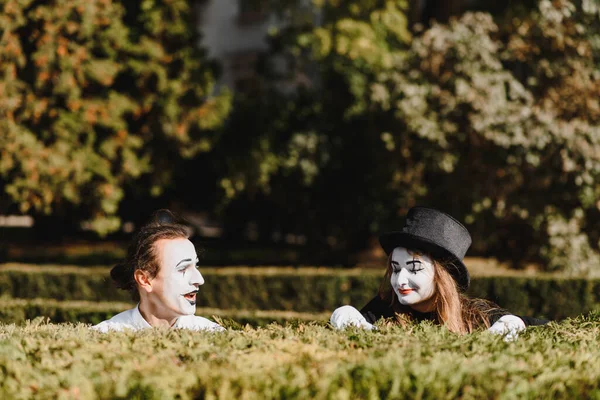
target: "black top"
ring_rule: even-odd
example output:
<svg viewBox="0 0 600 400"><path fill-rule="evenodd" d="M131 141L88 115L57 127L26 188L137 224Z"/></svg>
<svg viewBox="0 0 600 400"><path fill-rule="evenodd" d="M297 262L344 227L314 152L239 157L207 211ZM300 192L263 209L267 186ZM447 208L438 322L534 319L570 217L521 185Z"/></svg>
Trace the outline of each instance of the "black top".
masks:
<svg viewBox="0 0 600 400"><path fill-rule="evenodd" d="M360 311L367 321L372 324L381 318L389 318L394 316L394 312L388 303L383 301L379 296L375 296L369 303L363 307ZM506 310L499 308L497 308L490 311L488 315L490 327L504 315L514 315ZM544 325L550 321L547 320L528 317L517 316L523 320L526 326ZM413 310L412 314L417 321L430 320L435 321L436 317L434 312L425 313L421 313Z"/></svg>

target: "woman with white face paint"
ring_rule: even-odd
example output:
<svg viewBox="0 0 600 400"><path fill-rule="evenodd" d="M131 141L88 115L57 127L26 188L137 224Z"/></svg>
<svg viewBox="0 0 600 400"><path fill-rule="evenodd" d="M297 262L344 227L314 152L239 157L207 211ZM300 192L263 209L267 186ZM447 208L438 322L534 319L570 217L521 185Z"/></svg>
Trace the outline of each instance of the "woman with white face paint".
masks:
<svg viewBox="0 0 600 400"><path fill-rule="evenodd" d="M151 222L140 229L129 248L125 262L114 267L111 271L111 277L118 288L130 291L133 298L139 302L135 308L123 312L93 327L100 331L131 329L135 330L154 327L179 328L216 331L224 330L221 326L205 318L194 315L196 310L196 294L205 281L197 268L198 257L194 246L189 239L185 226L176 223L174 216L166 210L160 210Z"/></svg>
<svg viewBox="0 0 600 400"><path fill-rule="evenodd" d="M381 318L388 318L404 326L411 321L430 320L446 326L450 331L462 334L472 332L477 329L487 329L493 333L502 334L509 340L516 338L518 333L528 325L540 325L548 321L513 315L487 300L469 298L462 293L467 290L470 280L468 271L462 260L471 244L471 238L466 228L451 216L437 210L423 207L416 207L409 210L406 223L402 230L383 234L379 241L389 257L386 273L378 295L360 311L350 306L341 307L335 310L330 320L331 324L337 328L355 326L372 329L375 322Z"/></svg>

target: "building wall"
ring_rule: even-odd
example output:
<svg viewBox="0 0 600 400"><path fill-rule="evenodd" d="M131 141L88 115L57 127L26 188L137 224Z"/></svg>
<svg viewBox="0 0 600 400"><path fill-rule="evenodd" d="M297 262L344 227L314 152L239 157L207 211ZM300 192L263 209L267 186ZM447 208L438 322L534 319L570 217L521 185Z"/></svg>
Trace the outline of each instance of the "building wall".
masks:
<svg viewBox="0 0 600 400"><path fill-rule="evenodd" d="M207 0L200 3L198 7L200 25L199 29L202 34L200 45L208 50L209 56L215 58L221 62L223 67L223 74L219 83L234 89L238 80L246 78L253 68L253 61L258 53L268 49L266 38L270 27L277 27L277 21L274 16L266 13L243 13L240 9L241 0Z"/></svg>

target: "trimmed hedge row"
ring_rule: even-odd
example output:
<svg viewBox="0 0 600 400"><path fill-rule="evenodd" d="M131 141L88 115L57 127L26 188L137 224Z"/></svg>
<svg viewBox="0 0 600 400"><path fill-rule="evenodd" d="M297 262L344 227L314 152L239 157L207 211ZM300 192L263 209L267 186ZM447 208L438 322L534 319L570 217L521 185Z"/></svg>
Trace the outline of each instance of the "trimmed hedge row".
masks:
<svg viewBox="0 0 600 400"><path fill-rule="evenodd" d="M131 304L116 302L99 302L73 301L63 302L51 299L37 299L33 300L25 299L2 299L0 302L0 322L7 324L11 323L20 324L28 320L33 320L40 317L49 319L53 322L78 322L96 324L126 309L131 308Z"/></svg>
<svg viewBox="0 0 600 400"><path fill-rule="evenodd" d="M367 300L369 296L377 291L380 279L380 272L371 270L337 270L322 268L312 268L300 269L272 267L274 268L201 268L206 283L198 294L198 303L204 306L225 309L270 309L313 312L326 311L343 303L359 304ZM36 266L24 264L13 264L0 267L0 296L16 298L50 298L58 300L121 301L131 301L128 292L116 290L109 276L109 269L105 268L52 267Z"/></svg>
<svg viewBox="0 0 600 400"><path fill-rule="evenodd" d="M538 278L510 277L481 277L473 279L469 293L472 297L486 298L495 302L504 308L516 314L529 316L542 317L554 320L558 320L568 317L573 317L600 309L600 279L542 277Z"/></svg>
<svg viewBox="0 0 600 400"><path fill-rule="evenodd" d="M299 399L600 399L600 355L600 314L591 315L524 331L516 342L506 343L503 338L484 331L466 335L457 335L426 321L406 329L400 326L381 326L378 331L355 330L339 331L317 324L301 324L283 327L275 325L258 329L231 329L215 334L182 330L146 330L142 332L116 332L108 335L95 332L83 325L46 324L39 320L19 326L0 325L0 399L112 399Z"/></svg>
<svg viewBox="0 0 600 400"><path fill-rule="evenodd" d="M51 322L58 323L68 322L73 323L86 323L95 324L110 318L116 314L132 307L132 303L110 302L66 301L58 301L51 299L2 299L0 303L0 323L11 324L9 323L21 324L29 320L33 320L37 318L48 318ZM330 313L303 313L288 311L236 310L223 310L211 308L198 308L195 314L216 320L224 326L236 327L242 325L263 326L272 323L277 323L282 325L293 322L327 321Z"/></svg>
<svg viewBox="0 0 600 400"><path fill-rule="evenodd" d="M342 304L351 304L360 308L377 292L381 279L381 270L336 270L321 268L294 269L268 268L202 268L206 283L198 294L198 304L216 309L279 310L302 312L329 312ZM487 298L516 314L560 319L585 313L600 308L600 279L567 278L550 276L530 278L511 276L494 277L473 277L469 294L475 297ZM130 301L128 294L113 287L106 268L46 267L22 265L0 267L0 296L15 298L49 298L57 300L119 301Z"/></svg>

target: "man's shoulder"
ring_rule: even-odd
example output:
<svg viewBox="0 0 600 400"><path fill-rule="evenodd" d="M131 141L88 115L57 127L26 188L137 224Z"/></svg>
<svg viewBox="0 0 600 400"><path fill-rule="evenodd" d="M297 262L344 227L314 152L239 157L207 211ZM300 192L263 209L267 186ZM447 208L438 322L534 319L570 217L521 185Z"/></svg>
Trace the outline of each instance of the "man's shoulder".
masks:
<svg viewBox="0 0 600 400"><path fill-rule="evenodd" d="M138 329L135 323L135 317L136 308L126 310L118 314L107 320L103 321L96 325L91 328L103 332L111 331L114 330L119 331L125 329Z"/></svg>
<svg viewBox="0 0 600 400"><path fill-rule="evenodd" d="M225 329L218 324L206 318L199 316L191 315L187 315L178 318L176 325L176 327L181 328L195 330L200 330L221 331Z"/></svg>

